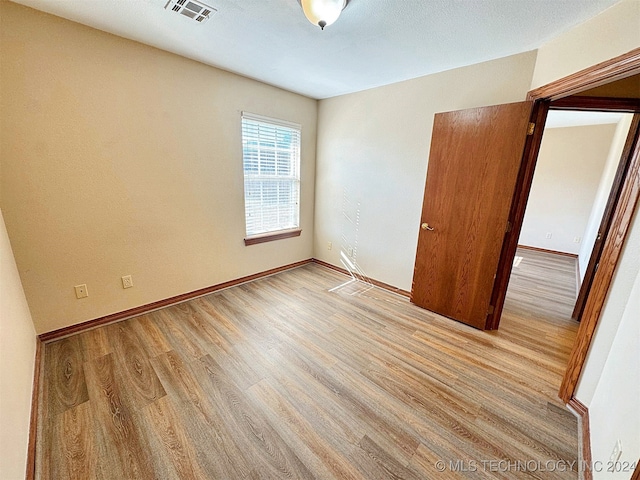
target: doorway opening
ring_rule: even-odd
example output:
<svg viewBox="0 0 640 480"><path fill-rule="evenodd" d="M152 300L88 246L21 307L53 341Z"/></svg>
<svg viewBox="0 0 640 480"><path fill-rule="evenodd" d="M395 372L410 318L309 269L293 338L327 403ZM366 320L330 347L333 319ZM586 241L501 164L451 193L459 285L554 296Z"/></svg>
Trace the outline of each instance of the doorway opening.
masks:
<svg viewBox="0 0 640 480"><path fill-rule="evenodd" d="M435 114L411 295L412 302L431 311L483 330L496 330L499 325L549 109L634 113L628 135L581 287L581 293L585 292L579 326L559 395L567 404L572 398L628 235L640 195L640 48L530 91L526 101Z"/></svg>
<svg viewBox="0 0 640 480"><path fill-rule="evenodd" d="M634 114L610 195L598 233L600 238L596 241L581 288L576 309L580 304L583 295L582 311L577 318L581 321L559 392L560 398L566 403L571 402L575 391L619 261L628 235L640 196L640 48L599 64L529 92L528 98L535 101L532 120L543 128L550 109L586 110L626 112ZM525 149L520 185L514 197L512 212L515 228L518 233L522 222L542 136L540 131L533 136ZM496 280L496 294L498 298L506 292L505 273L509 273L518 242L512 237L504 244L499 272L502 278Z"/></svg>
<svg viewBox="0 0 640 480"><path fill-rule="evenodd" d="M597 269L597 260L609 203L619 195L619 183L615 182L616 174L627 159L623 154L634 114L615 111L582 111L551 108L547 117L530 193L518 241L518 248L512 270L507 301L510 310L529 311L534 314L543 312L558 322L566 324L572 318L579 321L594 272L589 267L592 257Z"/></svg>

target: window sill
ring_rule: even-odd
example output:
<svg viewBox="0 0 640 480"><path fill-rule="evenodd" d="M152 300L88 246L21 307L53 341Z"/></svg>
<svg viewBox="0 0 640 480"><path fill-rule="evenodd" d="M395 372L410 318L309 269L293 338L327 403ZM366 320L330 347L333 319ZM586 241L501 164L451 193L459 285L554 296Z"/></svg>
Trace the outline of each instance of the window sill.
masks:
<svg viewBox="0 0 640 480"><path fill-rule="evenodd" d="M282 231L270 232L263 234L251 236L244 239L245 246L256 245L254 244L264 243L272 241L300 236L301 233L301 229L293 229L291 230L286 230Z"/></svg>

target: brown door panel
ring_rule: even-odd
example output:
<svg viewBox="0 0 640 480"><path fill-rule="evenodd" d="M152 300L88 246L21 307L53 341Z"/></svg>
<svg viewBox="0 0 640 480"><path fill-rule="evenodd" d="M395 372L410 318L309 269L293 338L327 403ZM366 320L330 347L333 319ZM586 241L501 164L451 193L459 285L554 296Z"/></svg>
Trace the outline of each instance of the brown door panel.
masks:
<svg viewBox="0 0 640 480"><path fill-rule="evenodd" d="M486 322L492 290L523 152L533 102L521 102L438 114L435 116L420 228L411 299L416 305L482 329L486 328Z"/></svg>

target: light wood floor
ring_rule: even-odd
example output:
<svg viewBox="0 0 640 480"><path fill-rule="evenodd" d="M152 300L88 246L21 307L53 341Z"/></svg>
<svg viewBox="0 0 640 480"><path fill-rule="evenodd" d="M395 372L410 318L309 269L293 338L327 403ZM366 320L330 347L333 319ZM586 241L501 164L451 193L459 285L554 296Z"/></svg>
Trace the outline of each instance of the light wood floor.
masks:
<svg viewBox="0 0 640 480"><path fill-rule="evenodd" d="M37 466L39 479L196 479L283 478L298 479L577 478L576 472L523 472L505 462L531 462L577 461L577 421L562 405L556 395L577 327L562 307L545 308L549 296L569 304L570 290L560 278L565 272L540 269L540 254L524 251L525 258L515 272L500 331L485 333L419 309L403 298L378 289L358 293L350 286L331 293L346 277L313 264L126 321L89 331L46 345ZM476 472L452 472L450 461L459 466ZM438 472L439 459L445 462L446 472Z"/></svg>
<svg viewBox="0 0 640 480"><path fill-rule="evenodd" d="M576 283L576 258L519 248L516 255L523 258L518 268L514 268L510 279L508 293L505 305L509 312L528 318L543 318L563 327L567 325L568 319L570 319L577 296ZM579 324L570 322L574 327Z"/></svg>

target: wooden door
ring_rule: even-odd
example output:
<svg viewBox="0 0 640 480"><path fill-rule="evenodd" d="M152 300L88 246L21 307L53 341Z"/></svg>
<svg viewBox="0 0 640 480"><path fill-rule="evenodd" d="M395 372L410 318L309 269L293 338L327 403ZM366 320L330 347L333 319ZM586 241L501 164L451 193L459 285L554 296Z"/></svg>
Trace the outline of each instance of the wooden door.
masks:
<svg viewBox="0 0 640 480"><path fill-rule="evenodd" d="M439 114L435 116L421 220L412 289L411 301L419 306L481 329L487 328L487 317L490 312L490 302L503 243L509 227L509 216L528 131L533 102L522 102Z"/></svg>

